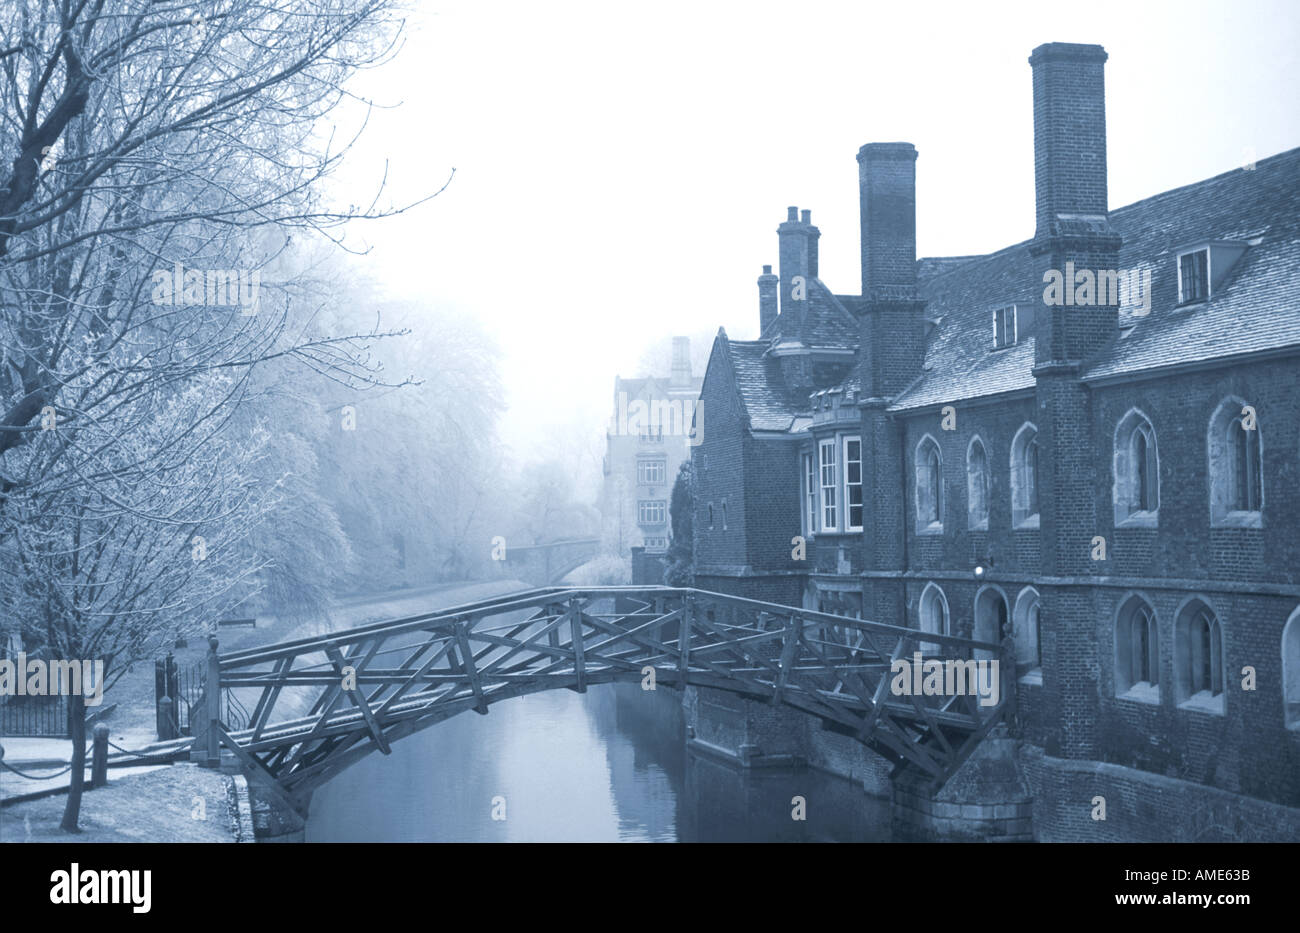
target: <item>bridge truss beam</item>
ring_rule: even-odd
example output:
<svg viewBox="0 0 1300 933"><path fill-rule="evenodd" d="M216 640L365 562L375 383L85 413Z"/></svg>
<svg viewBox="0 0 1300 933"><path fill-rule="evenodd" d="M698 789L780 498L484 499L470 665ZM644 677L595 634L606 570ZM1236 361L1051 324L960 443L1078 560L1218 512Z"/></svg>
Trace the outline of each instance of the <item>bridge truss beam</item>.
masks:
<svg viewBox="0 0 1300 933"><path fill-rule="evenodd" d="M394 741L469 709L485 714L494 702L543 690L565 688L581 692L598 683L641 680L645 667L653 667L658 684L709 687L800 710L868 746L903 770L918 771L937 789L1008 710L1014 698L1014 658L1009 641L998 645L692 589L661 587L549 587L217 657L219 685L254 710L247 727L234 732L217 722L220 739L255 776L276 783L275 792L302 810L312 790L374 750L388 754ZM889 688L892 663L920 651L928 657L999 659L1001 681L997 704L983 707L975 696L895 696Z"/></svg>

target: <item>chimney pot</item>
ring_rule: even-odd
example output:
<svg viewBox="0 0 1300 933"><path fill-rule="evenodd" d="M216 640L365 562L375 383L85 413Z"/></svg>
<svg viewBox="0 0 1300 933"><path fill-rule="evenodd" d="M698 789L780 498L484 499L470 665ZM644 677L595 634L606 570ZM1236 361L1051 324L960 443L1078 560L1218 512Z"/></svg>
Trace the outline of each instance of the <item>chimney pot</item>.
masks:
<svg viewBox="0 0 1300 933"><path fill-rule="evenodd" d="M772 265L766 264L762 267L764 275L768 275L772 274Z"/></svg>
<svg viewBox="0 0 1300 933"><path fill-rule="evenodd" d="M803 211L803 221L799 221L799 209L793 206L788 208L787 221L779 225L780 313L801 312L806 302L808 285L806 280L818 278L818 240L821 232L810 223L810 211ZM802 287L798 279L803 279Z"/></svg>

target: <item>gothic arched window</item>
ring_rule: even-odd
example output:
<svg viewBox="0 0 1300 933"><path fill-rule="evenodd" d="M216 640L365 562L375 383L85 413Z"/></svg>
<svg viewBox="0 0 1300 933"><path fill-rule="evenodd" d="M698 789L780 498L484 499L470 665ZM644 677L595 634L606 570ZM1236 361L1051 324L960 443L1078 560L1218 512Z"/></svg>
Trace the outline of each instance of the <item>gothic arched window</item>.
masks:
<svg viewBox="0 0 1300 933"><path fill-rule="evenodd" d="M1012 520L1013 528L1039 528L1039 449L1036 426L1026 422L1017 433L1012 444L1011 459Z"/></svg>
<svg viewBox="0 0 1300 933"><path fill-rule="evenodd" d="M1113 461L1114 477L1113 494L1115 523L1156 525L1159 502L1159 481L1158 456L1155 432L1150 420L1136 409L1131 409L1118 423L1115 431Z"/></svg>
<svg viewBox="0 0 1300 933"><path fill-rule="evenodd" d="M972 438L968 448L967 457L968 530L987 530L989 515L990 483L987 453L983 443L978 436Z"/></svg>
<svg viewBox="0 0 1300 933"><path fill-rule="evenodd" d="M1132 596L1121 606L1116 623L1116 694L1137 694L1139 698L1158 701L1159 669L1159 654L1158 631L1155 614L1150 604L1140 597Z"/></svg>
<svg viewBox="0 0 1300 933"><path fill-rule="evenodd" d="M915 461L915 503L918 533L940 533L943 529L943 491L941 454L937 442L929 435L925 435L917 446Z"/></svg>

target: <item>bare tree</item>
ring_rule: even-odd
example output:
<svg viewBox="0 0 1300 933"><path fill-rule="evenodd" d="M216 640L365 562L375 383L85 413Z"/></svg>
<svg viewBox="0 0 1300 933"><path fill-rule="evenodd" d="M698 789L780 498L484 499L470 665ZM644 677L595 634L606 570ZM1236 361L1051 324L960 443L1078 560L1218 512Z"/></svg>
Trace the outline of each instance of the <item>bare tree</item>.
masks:
<svg viewBox="0 0 1300 933"><path fill-rule="evenodd" d="M401 32L388 0L212 0L198 14L190 3L159 0L10 0L0 14L0 151L14 153L7 176L0 179L0 611L22 623L65 658L103 657L115 675L180 630L203 624L224 606L248 596L262 562L254 546L258 521L288 493L282 465L267 465L267 428L246 414L267 389L264 367L303 372L346 386L386 384L371 354L380 329L326 334L315 323L325 299L313 291L290 241L293 233L337 237L340 223L395 211L377 205L336 211L321 203L320 186L349 148L321 130L355 70L385 61ZM78 700L73 705L73 790L64 816L65 829L77 826L85 720ZM206 557L192 560L199 538Z"/></svg>
<svg viewBox="0 0 1300 933"><path fill-rule="evenodd" d="M266 452L267 434L250 435L227 426L186 447L186 457L163 460L142 450L132 457L155 464L145 472L107 470L113 481L95 486L67 486L33 499L18 500L13 504L25 511L0 550L0 605L57 659L103 662L104 688L111 687L135 662L153 656L178 637L203 632L247 594L259 561L243 547L254 527L270 513L281 489L245 480ZM220 387L194 385L137 425L129 443L114 448L109 457L129 457L133 447L148 447L170 436L169 418L192 415L207 405L203 395ZM68 695L69 729L72 741L71 787L62 826L76 832L84 775L85 721L84 692ZM38 453L52 442L37 440Z"/></svg>
<svg viewBox="0 0 1300 933"><path fill-rule="evenodd" d="M289 323L293 281L259 281L274 271L294 227L325 233L351 219L387 213L374 205L338 211L320 205L319 187L349 148L320 132L321 121L344 96L343 81L356 69L384 61L400 31L387 0L221 0L197 15L190 4L152 0L20 0L0 21L0 94L14 106L0 122L0 149L17 152L0 193L0 495L26 483L7 454L56 421L86 431L81 451L111 441L102 418L157 386L219 369L246 370L257 363L289 355L345 380L364 368L366 334L306 338ZM241 287L240 301L229 301L232 275Z"/></svg>

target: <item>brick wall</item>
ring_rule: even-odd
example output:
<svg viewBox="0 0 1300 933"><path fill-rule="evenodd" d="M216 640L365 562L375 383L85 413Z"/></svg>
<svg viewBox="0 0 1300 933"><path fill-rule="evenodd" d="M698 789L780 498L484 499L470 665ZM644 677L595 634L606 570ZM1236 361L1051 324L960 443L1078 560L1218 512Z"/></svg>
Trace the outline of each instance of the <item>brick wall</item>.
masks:
<svg viewBox="0 0 1300 933"><path fill-rule="evenodd" d="M1021 746L1020 763L1033 794L1033 829L1038 842L1222 842L1293 841L1300 836L1300 810L1281 806L1184 781L1099 762L1069 761L1046 756L1040 748ZM1106 820L1093 820L1095 796L1105 798Z"/></svg>
<svg viewBox="0 0 1300 933"><path fill-rule="evenodd" d="M707 574L712 566L741 567L747 562L745 521L746 493L746 426L737 388L735 384L725 338L720 336L715 342L706 373L700 404L704 424L702 440L692 451L696 479L694 533L694 550L697 572ZM723 528L723 503L727 506L727 528Z"/></svg>

